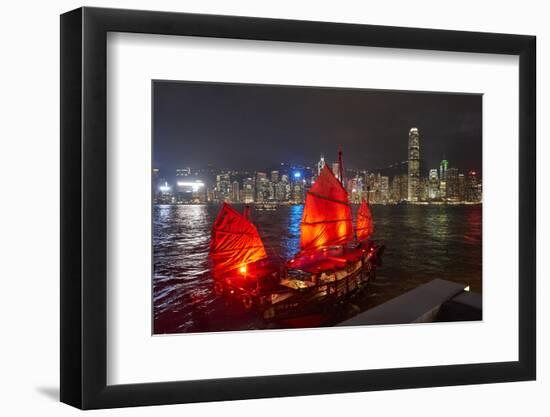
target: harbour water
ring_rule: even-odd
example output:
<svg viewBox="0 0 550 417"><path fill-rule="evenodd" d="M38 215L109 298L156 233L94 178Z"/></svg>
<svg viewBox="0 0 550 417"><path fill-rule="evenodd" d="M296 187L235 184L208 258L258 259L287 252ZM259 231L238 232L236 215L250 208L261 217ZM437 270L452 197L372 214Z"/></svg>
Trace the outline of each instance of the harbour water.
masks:
<svg viewBox="0 0 550 417"><path fill-rule="evenodd" d="M471 290L482 293L482 205L372 205L372 210L375 228L374 240L383 242L386 246L382 266L378 271L377 278L359 298L335 313L334 321L347 318L382 303L433 279L440 278L469 285ZM208 255L212 226L220 207L215 205L155 205L153 209L153 309L155 334L256 329L266 328L266 324L254 314L242 312L240 308L227 303L214 295ZM251 219L256 225L270 257L288 260L298 251L303 206L291 206L280 206L274 211L252 211ZM242 211L242 206L236 205L237 210Z"/></svg>

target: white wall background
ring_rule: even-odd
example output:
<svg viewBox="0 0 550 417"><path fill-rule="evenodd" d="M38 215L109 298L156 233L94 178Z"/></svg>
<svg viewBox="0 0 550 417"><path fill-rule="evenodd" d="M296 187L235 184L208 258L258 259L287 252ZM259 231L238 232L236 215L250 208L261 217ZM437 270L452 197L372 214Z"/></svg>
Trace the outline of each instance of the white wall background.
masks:
<svg viewBox="0 0 550 417"><path fill-rule="evenodd" d="M0 279L2 283L0 297L1 342L0 347L0 409L2 415L75 415L78 411L57 402L58 388L59 222L59 14L82 5L79 1L65 0L53 2L6 2L2 8L1 30L0 102ZM550 333L546 320L550 315L550 307L544 300L550 295L549 268L542 258L550 248L550 222L539 214L550 209L549 192L543 193L544 184L548 183L549 171L541 169L541 162L549 157L549 146L541 140L549 131L549 123L543 119L550 94L550 86L543 73L548 73L550 32L544 1L486 1L464 0L450 3L439 1L305 1L203 0L181 1L157 0L87 1L86 5L99 6L334 21L388 25L533 34L538 36L538 102L539 220L538 351L538 381L534 382L292 398L100 411L94 415L196 415L257 416L313 414L330 416L343 414L449 416L480 415L549 415L550 367L548 358Z"/></svg>

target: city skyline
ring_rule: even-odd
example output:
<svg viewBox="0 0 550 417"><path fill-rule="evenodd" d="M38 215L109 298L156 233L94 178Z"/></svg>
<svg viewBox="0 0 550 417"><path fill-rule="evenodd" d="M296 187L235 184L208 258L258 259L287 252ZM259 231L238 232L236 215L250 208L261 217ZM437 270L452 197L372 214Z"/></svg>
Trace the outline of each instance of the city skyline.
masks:
<svg viewBox="0 0 550 417"><path fill-rule="evenodd" d="M152 85L153 104L151 208L153 235L153 308L155 334L337 325L415 288L442 279L458 282L478 293L482 288L482 95L332 88L156 81ZM481 301L475 319L481 319ZM383 285L370 284L377 278Z"/></svg>
<svg viewBox="0 0 550 417"><path fill-rule="evenodd" d="M348 192L350 202L358 204L363 199L375 204L410 203L480 203L482 198L482 185L480 176L475 170L469 170L466 174L450 164L448 160L441 160L438 167L430 167L427 175L421 175L420 162L423 148L421 137L421 133L417 127L411 127L408 134L408 160L405 168L402 163L392 175L384 175L378 170L352 170L339 165L343 160L332 161L322 155L316 163L305 166L294 166L283 163L274 169L247 171L217 169L213 168L200 169L182 168L176 170L171 180L158 169L153 170L154 203L161 204L247 203L303 204L307 191L312 187L326 164Z"/></svg>
<svg viewBox="0 0 550 417"><path fill-rule="evenodd" d="M344 150L346 168L379 170L390 165L408 160L407 142L402 140L412 126L422 131L422 151L420 161L420 173L425 176L444 159L453 161L453 166L463 172L474 170L481 176L481 95L330 88L317 88L232 84L155 81L153 91L154 108L153 117L153 165L165 173L183 167L208 167L253 171L274 169L281 161L290 165L313 165L321 153L332 160L339 144Z"/></svg>

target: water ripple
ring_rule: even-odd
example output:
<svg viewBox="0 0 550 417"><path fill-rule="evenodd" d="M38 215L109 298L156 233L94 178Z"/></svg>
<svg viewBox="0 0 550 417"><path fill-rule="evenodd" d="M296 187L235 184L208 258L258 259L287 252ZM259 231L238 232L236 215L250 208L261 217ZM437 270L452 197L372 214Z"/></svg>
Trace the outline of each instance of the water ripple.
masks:
<svg viewBox="0 0 550 417"><path fill-rule="evenodd" d="M378 271L378 279L362 299L353 301L363 311L435 278L442 278L469 285L473 291L481 292L482 221L482 208L477 206L372 206L375 225L375 239L385 242L384 266ZM244 313L214 296L212 289L211 265L208 254L212 226L220 206L192 206L160 205L153 208L153 246L154 262L153 295L154 333L215 331L264 328L265 324L256 317ZM252 211L252 220L257 226L270 256L288 260L299 248L300 222L304 206L279 207L276 211Z"/></svg>

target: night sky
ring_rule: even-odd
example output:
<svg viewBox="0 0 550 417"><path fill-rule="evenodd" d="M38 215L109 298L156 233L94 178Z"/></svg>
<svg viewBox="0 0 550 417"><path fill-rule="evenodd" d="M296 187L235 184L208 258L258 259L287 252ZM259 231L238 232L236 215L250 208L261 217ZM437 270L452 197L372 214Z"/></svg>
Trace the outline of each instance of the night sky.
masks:
<svg viewBox="0 0 550 417"><path fill-rule="evenodd" d="M218 168L242 170L267 170L284 161L294 165L313 166L323 153L328 162L336 160L338 145L342 146L346 168L376 170L407 159L407 145L409 128L416 127L420 130L422 171L438 167L441 159L448 159L450 167L457 167L462 173L472 169L481 171L482 146L482 95L467 94L427 93L356 89L272 86L237 84L153 81L153 138L154 166L164 172L172 172L183 167L199 168L211 165Z"/></svg>

